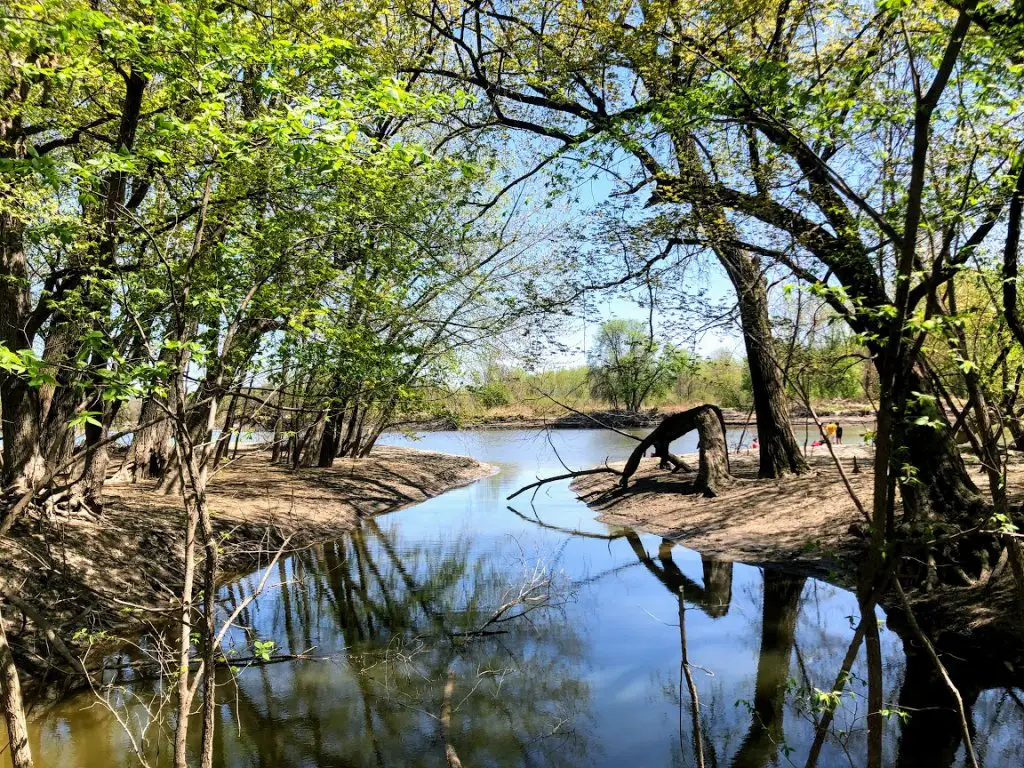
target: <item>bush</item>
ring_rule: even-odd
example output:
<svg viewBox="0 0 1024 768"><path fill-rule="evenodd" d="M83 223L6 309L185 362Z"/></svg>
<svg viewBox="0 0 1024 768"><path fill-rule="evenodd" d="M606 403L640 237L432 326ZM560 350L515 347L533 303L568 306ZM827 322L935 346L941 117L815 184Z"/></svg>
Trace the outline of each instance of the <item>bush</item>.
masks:
<svg viewBox="0 0 1024 768"><path fill-rule="evenodd" d="M495 408L508 405L512 400L512 394L507 385L501 381L490 381L480 385L469 387L474 397L483 408Z"/></svg>

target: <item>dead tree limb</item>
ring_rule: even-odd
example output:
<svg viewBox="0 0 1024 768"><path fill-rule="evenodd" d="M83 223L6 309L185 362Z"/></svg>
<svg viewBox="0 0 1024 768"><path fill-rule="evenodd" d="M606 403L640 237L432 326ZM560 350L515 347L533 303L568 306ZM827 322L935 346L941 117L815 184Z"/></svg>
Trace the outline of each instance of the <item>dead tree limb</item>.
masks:
<svg viewBox="0 0 1024 768"><path fill-rule="evenodd" d="M507 497L506 500L510 500L530 489L538 487L545 484L561 480L574 478L587 475L605 473L609 473L620 475L619 471L610 467L605 466L596 468L589 469L570 472L555 476L539 479L535 482L522 487Z"/></svg>

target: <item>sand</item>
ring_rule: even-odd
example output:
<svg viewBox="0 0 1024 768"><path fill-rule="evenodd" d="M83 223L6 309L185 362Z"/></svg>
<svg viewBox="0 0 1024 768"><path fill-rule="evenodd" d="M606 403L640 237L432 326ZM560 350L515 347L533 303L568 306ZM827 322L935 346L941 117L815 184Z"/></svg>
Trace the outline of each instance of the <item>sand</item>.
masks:
<svg viewBox="0 0 1024 768"><path fill-rule="evenodd" d="M808 458L811 472L776 480L757 480L757 453L743 452L731 455L732 472L737 481L713 499L689 493L694 474L661 470L656 459L644 459L630 483L630 492L623 494L617 491L618 476L607 474L584 476L574 481L572 488L600 514L599 521L614 526L632 527L674 539L697 551L746 562L798 563L823 567L854 552L858 541L849 531L851 524L865 521L844 487L838 470L826 448L818 447ZM870 508L872 478L870 449L862 445L834 447L854 490L865 506ZM696 467L697 454L682 457ZM860 472L854 473L854 456Z"/></svg>
<svg viewBox="0 0 1024 768"><path fill-rule="evenodd" d="M103 516L36 520L30 515L16 525L12 536L0 540L0 586L40 608L60 634L67 636L81 628L121 632L164 615L180 591L184 559L183 505L179 496L158 493L152 483L106 485ZM362 517L391 511L422 501L492 473L494 468L470 458L404 448L380 447L370 459L338 460L332 469L304 468L295 472L269 464L267 453L248 453L223 467L211 477L208 492L216 530L222 539L221 571L225 579L268 563L289 535L288 550L298 549L342 535ZM19 643L20 619L9 606L5 618L16 623L11 643ZM35 635L29 624L27 638Z"/></svg>

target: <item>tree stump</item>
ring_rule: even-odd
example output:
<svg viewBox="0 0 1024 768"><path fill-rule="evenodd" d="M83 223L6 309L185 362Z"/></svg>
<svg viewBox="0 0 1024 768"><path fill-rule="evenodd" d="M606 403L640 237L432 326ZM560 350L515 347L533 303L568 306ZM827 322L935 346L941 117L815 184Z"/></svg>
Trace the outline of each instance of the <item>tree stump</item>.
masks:
<svg viewBox="0 0 1024 768"><path fill-rule="evenodd" d="M647 450L654 446L656 456L661 458L663 468L668 463L675 463L689 469L668 450L670 443L696 429L699 436L699 463L694 489L710 497L717 496L719 489L730 484L732 480L725 434L725 424L720 410L716 405L706 404L667 417L645 438L639 442L623 469L620 485L626 487L630 478L636 471Z"/></svg>

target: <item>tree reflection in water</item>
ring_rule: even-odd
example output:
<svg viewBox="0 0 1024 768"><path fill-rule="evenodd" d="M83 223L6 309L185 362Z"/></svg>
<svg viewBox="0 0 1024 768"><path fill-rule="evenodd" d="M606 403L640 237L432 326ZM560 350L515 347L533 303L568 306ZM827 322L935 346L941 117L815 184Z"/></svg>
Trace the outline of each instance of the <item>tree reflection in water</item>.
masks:
<svg viewBox="0 0 1024 768"><path fill-rule="evenodd" d="M581 642L558 608L571 597L571 585L550 576L557 563L517 563L500 556L474 554L466 541L406 547L371 519L347 537L296 556L280 566L280 587L261 598L247 628L252 637L286 639L288 653L345 651L344 661L300 661L246 671L234 685L224 685L219 748L220 765L444 765L446 759L438 720L446 677L455 672L451 740L465 765L570 765L587 752L577 723L588 707L588 689L578 676Z"/></svg>
<svg viewBox="0 0 1024 768"><path fill-rule="evenodd" d="M626 529L579 531L520 515L552 549L542 567L520 554L538 549L525 539L482 540L472 535L445 540L421 533L403 539L398 530L368 519L349 536L278 562L272 578L281 584L247 607L230 641L243 656L256 640L276 642L280 652L321 657L245 669L236 677L222 669L216 763L220 766L444 766L446 736L466 766L621 766L623 754L637 755L639 765L696 765L747 768L775 765L806 765L822 710L812 705L815 690L831 688L859 618L855 596L822 582L771 567L755 568L704 555L698 560L668 539L655 540ZM887 603L879 669L869 670L861 646L815 765L869 767L868 744L882 745L880 766L951 768L962 764L962 744L947 692L897 610ZM1019 692L1021 671L1008 671L999 655L971 653L938 636L938 648L973 715L976 746L985 766L1024 765L1020 727L1024 714ZM47 765L82 767L135 765L121 728L85 697L62 704L34 727L33 738ZM866 680L882 678L885 707L910 713L868 723ZM628 611L632 600L647 601L652 615L671 607L672 618L648 627L635 624ZM261 577L255 574L225 587L221 595L225 612L241 602ZM450 727L443 729L440 718L448 674L454 673ZM678 663L685 643L693 679L687 682ZM159 685L134 684L132 695L158 694ZM154 740L154 764L167 765Z"/></svg>
<svg viewBox="0 0 1024 768"><path fill-rule="evenodd" d="M696 719L691 717L692 700L681 683L663 686L680 708L679 738L672 748L672 765L696 765L703 751L704 764L748 768L785 764L804 765L808 749L807 726L817 727L822 712L807 701L817 686L828 691L836 672L819 663L810 668L797 643L797 629L808 598L805 589L815 581L771 567L762 569L760 635L752 696L735 702L751 713L745 734L723 732L723 707L731 704L713 691L702 693ZM839 700L838 710L847 709L841 726L832 725L826 740L831 747L831 756L813 764L871 766L869 728L885 729L874 740L885 745L879 764L906 768L949 768L963 763L963 747L952 697L931 661L919 647L899 610L888 605L888 626L899 639L905 653L906 665L896 664L897 659L879 660L883 669L868 670L863 646L845 697ZM984 766L1024 765L1024 741L1020 734L1024 703L1018 690L1021 675L976 653L968 659L960 647L943 653L948 669L968 709L975 743ZM727 615L732 599L732 562L702 555L703 585L689 579L672 559L673 541L663 538L656 559L647 553L637 533L623 533L639 562L669 591L714 620ZM884 702L889 719L866 717L866 677L886 675L886 689L899 692L897 702ZM700 738L684 734L684 723L700 722ZM680 636L685 644L684 614L680 612ZM730 759L728 745L739 743ZM787 740L787 728L796 732Z"/></svg>

